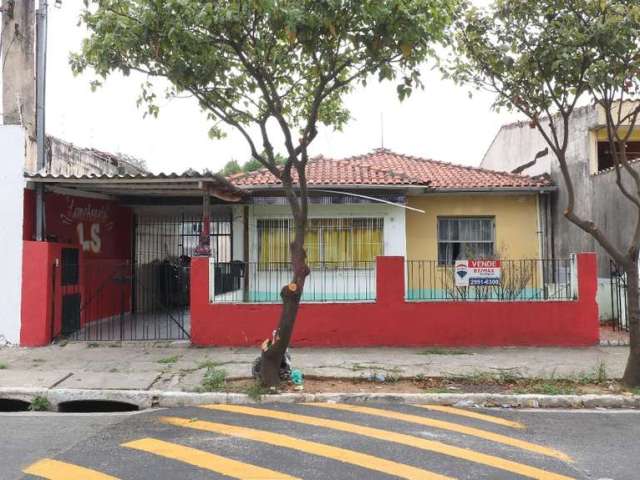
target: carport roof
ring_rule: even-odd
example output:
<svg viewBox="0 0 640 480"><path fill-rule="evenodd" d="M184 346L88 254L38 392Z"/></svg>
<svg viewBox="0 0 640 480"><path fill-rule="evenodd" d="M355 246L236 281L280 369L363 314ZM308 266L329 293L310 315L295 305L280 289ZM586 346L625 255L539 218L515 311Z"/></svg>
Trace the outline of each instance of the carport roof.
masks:
<svg viewBox="0 0 640 480"><path fill-rule="evenodd" d="M181 174L173 173L167 174L163 173L157 174L148 173L109 175L60 175L37 173L33 174L25 173L25 179L29 182L43 184L50 186L118 197L170 197L201 196L204 190L209 190L212 195L223 200L232 201L238 201L246 194L221 175L208 172L201 173L193 170L189 170Z"/></svg>

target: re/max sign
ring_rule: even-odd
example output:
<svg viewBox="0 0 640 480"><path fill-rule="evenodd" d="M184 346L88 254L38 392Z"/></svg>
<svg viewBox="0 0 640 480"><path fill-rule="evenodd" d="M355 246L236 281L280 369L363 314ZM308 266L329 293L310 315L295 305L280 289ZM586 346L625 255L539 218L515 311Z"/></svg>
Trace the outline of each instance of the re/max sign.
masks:
<svg viewBox="0 0 640 480"><path fill-rule="evenodd" d="M474 286L491 286L500 285L501 277L501 265L500 260L459 260L455 262L454 273L455 285L459 287Z"/></svg>

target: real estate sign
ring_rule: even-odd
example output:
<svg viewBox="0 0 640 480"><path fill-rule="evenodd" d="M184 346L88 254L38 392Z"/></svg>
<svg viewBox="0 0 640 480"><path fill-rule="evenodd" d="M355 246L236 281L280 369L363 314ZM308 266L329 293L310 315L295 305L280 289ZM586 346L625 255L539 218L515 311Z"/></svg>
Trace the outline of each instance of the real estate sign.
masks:
<svg viewBox="0 0 640 480"><path fill-rule="evenodd" d="M456 260L454 269L455 286L459 287L476 286L491 286L500 285L501 277L501 265L500 260Z"/></svg>

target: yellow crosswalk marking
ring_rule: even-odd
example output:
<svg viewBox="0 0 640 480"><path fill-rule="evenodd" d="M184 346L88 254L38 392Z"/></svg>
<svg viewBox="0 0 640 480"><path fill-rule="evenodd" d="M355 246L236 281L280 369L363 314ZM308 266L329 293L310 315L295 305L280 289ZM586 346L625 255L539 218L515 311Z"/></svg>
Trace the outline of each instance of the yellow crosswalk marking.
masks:
<svg viewBox="0 0 640 480"><path fill-rule="evenodd" d="M23 473L51 480L118 480L118 478L83 467L72 464L51 459L42 459L23 470Z"/></svg>
<svg viewBox="0 0 640 480"><path fill-rule="evenodd" d="M511 428L524 429L525 427L522 423L508 420L498 417L453 407L440 405L422 404L414 405L414 406L426 409L432 411L451 414L479 420Z"/></svg>
<svg viewBox="0 0 640 480"><path fill-rule="evenodd" d="M399 433L345 422L273 410L236 405L217 404L201 406L207 409L262 417L287 421L327 428L360 435L379 440L388 441L445 455L492 467L535 479L554 480L568 480L568 477L494 456L485 454L468 449L458 447L439 442Z"/></svg>
<svg viewBox="0 0 640 480"><path fill-rule="evenodd" d="M387 410L363 406L332 403L311 403L310 406L367 414L397 420L408 422L468 435L473 436L498 443L518 448L543 455L553 457L566 462L572 462L572 459L564 453L554 449L497 433L487 431L450 422Z"/></svg>
<svg viewBox="0 0 640 480"><path fill-rule="evenodd" d="M256 480L260 479L277 480L300 480L295 477L264 468L227 458L204 451L180 445L151 438L147 438L121 444L125 447L143 451L189 464L233 478L244 480Z"/></svg>
<svg viewBox="0 0 640 480"><path fill-rule="evenodd" d="M237 437L295 450L310 454L316 455L405 479L436 480L451 480L451 477L366 454L325 444L305 440L286 435L259 430L219 423L173 417L162 417L161 421L167 424Z"/></svg>

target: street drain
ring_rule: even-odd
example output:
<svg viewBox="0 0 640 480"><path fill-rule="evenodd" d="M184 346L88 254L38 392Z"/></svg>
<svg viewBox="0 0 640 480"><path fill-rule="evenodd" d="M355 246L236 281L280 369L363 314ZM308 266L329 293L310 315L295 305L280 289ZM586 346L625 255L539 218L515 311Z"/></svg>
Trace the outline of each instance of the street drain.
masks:
<svg viewBox="0 0 640 480"><path fill-rule="evenodd" d="M4 398L0 400L0 412L13 412L30 411L30 403L26 401L15 399L10 399Z"/></svg>
<svg viewBox="0 0 640 480"><path fill-rule="evenodd" d="M58 411L65 413L95 413L136 411L140 409L137 405L119 401L99 400L78 400L74 401L69 401L58 403Z"/></svg>

